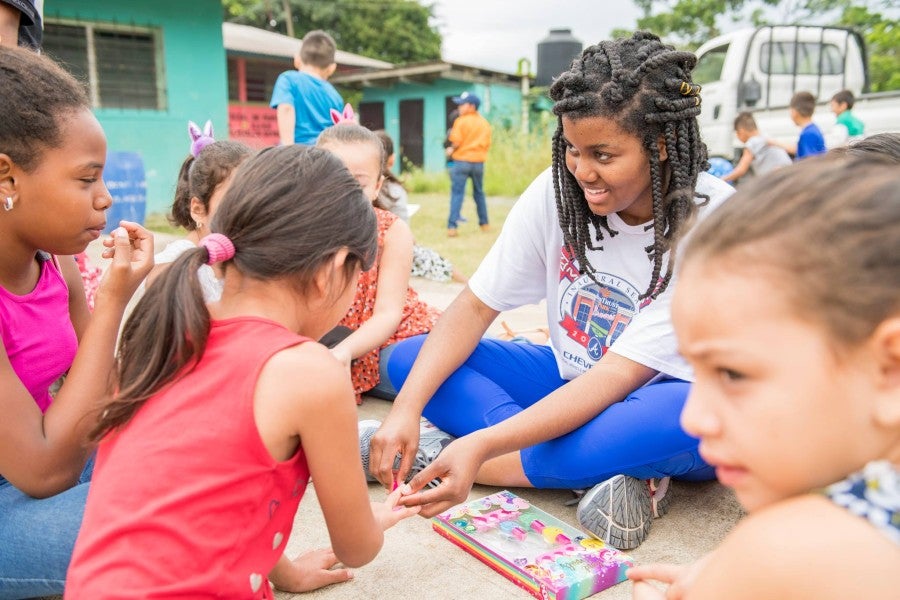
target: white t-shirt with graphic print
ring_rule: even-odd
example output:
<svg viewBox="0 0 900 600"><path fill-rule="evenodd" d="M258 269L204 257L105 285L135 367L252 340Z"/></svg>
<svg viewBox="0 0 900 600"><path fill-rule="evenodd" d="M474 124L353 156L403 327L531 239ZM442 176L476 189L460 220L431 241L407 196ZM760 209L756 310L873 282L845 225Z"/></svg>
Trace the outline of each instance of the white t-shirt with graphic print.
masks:
<svg viewBox="0 0 900 600"><path fill-rule="evenodd" d="M551 172L548 168L532 182L513 207L504 224L500 235L468 284L475 295L493 310L504 311L546 299L550 341L562 378L571 379L585 372L609 350L658 371L661 376L692 380L692 370L677 351L677 344L671 322L670 305L675 282L674 276L666 290L653 301L638 299L648 289L653 267L645 248L654 244L652 222L636 226L627 225L615 213L607 217L608 224L617 234L612 237L605 231L600 250L588 251L587 256L597 272L599 286L586 275L579 275L577 267L565 251L557 213ZM700 219L735 191L728 184L706 172L698 176L697 193L709 195L711 201L700 207Z"/></svg>

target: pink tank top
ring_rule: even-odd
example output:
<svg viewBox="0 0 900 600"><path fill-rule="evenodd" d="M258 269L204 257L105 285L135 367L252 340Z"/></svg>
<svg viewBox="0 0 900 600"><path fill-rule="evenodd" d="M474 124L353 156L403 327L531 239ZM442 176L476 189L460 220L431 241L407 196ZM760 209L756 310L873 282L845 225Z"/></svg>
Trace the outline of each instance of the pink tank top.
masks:
<svg viewBox="0 0 900 600"><path fill-rule="evenodd" d="M49 391L50 386L70 368L77 350L77 338L70 317L68 287L54 259L45 253L38 253L38 259L41 263L41 271L36 287L26 295L16 295L0 286L0 336L13 369L42 411L46 411L52 401Z"/></svg>
<svg viewBox="0 0 900 600"><path fill-rule="evenodd" d="M285 550L298 504L307 486L309 472L302 447L289 459L278 463L271 457L260 438L253 412L253 398L260 370L275 352L308 340L273 322L259 318L245 317L213 322L204 355L197 365L174 383L150 398L124 427L101 441L82 525L66 580L66 598L102 598L114 589L116 598L274 598L266 577Z"/></svg>

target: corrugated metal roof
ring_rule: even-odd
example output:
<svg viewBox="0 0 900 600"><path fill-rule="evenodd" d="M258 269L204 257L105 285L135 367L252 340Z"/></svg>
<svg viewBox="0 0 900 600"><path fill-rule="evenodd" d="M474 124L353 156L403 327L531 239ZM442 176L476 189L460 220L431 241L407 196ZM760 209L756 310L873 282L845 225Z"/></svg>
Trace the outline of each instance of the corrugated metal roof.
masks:
<svg viewBox="0 0 900 600"><path fill-rule="evenodd" d="M299 48L300 40L281 34L242 24L223 22L222 28L224 45L227 51L239 52L248 54L293 59ZM377 69L389 69L395 66L391 63L343 51L337 49L336 56L336 63L341 66Z"/></svg>

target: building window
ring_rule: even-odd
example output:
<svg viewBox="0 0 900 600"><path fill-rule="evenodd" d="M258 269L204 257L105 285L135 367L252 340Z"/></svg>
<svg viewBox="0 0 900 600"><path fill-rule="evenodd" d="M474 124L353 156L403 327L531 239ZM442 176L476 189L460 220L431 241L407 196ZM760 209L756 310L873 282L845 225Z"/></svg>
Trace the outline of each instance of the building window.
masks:
<svg viewBox="0 0 900 600"><path fill-rule="evenodd" d="M51 21L45 25L43 51L58 61L83 83L95 108L109 108L165 110L166 106L165 80L162 67L160 32L156 29L93 23L71 24Z"/></svg>

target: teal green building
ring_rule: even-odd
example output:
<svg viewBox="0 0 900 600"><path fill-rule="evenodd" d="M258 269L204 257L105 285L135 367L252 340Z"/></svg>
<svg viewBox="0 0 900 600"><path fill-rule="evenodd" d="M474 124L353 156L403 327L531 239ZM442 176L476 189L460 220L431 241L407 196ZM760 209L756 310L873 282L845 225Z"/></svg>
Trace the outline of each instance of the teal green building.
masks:
<svg viewBox="0 0 900 600"><path fill-rule="evenodd" d="M465 91L475 93L482 101L479 111L496 128L519 128L528 116L529 107L523 104L523 91L528 89L530 78L522 76L454 63L436 61L427 63L403 65L388 69L335 75L331 81L340 87L361 90L362 98L358 108L361 123L372 129L385 129L395 142L399 156L397 170L415 167L432 172L445 169L444 141L451 122L449 115L456 107L452 99Z"/></svg>
<svg viewBox="0 0 900 600"><path fill-rule="evenodd" d="M44 51L64 63L88 88L95 112L106 133L110 152L135 152L142 157L146 179L147 212L164 212L170 206L179 167L189 152L188 121L212 121L218 137L225 139L228 133L227 65L222 30L222 6L220 0L164 0L123 2L119 0L54 0L44 4Z"/></svg>
<svg viewBox="0 0 900 600"><path fill-rule="evenodd" d="M223 12L220 0L54 0L44 4L44 52L62 63L86 85L96 115L106 133L110 153L134 153L142 164L146 187L146 212L166 212L171 204L179 168L189 151L188 121L213 123L217 139L237 138L257 148L277 142L274 111L267 104L277 74L290 67L300 40L263 30L222 22ZM386 128L399 148L400 164L437 172L445 167L443 143L449 125L448 115L455 107L451 99L468 89L482 98L481 112L496 127L518 127L528 115L521 98L530 81L515 75L441 61L401 66L338 51L338 71L331 81L349 96L362 99L358 107L362 123L374 129Z"/></svg>

